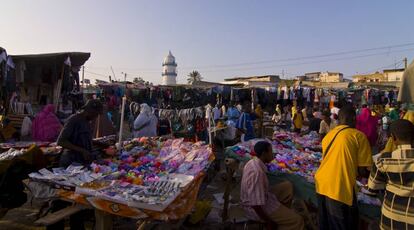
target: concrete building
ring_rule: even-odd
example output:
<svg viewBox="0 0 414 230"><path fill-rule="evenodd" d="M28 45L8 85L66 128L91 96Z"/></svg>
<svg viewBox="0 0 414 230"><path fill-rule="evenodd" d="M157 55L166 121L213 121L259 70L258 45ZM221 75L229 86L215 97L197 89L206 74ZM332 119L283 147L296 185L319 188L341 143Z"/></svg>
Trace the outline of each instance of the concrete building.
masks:
<svg viewBox="0 0 414 230"><path fill-rule="evenodd" d="M343 74L338 72L322 72L320 75L319 80L320 82L329 83L339 82L343 82Z"/></svg>
<svg viewBox="0 0 414 230"><path fill-rule="evenodd" d="M310 73L305 73L304 80L303 78L302 76L302 82L303 80L310 81L319 81L320 79L321 72L314 72Z"/></svg>
<svg viewBox="0 0 414 230"><path fill-rule="evenodd" d="M224 79L224 83L223 81L222 84L231 85L244 85L244 87L273 87L277 86L280 81L280 77L277 75L265 75L263 76L239 77L235 78Z"/></svg>
<svg viewBox="0 0 414 230"><path fill-rule="evenodd" d="M402 81L403 76L405 69L403 68L401 69L387 69L383 70L383 73L388 82L398 81Z"/></svg>
<svg viewBox="0 0 414 230"><path fill-rule="evenodd" d="M175 58L172 54L170 50L169 53L164 59L162 66L163 66L162 77L162 85L176 85L176 81L177 73L176 69L177 67L177 63L175 62Z"/></svg>
<svg viewBox="0 0 414 230"><path fill-rule="evenodd" d="M354 75L352 81L356 83L360 83L381 82L401 82L403 77L404 69L387 69L382 71L384 72L382 73L378 72L370 74L366 74Z"/></svg>
<svg viewBox="0 0 414 230"><path fill-rule="evenodd" d="M361 82L382 82L386 81L384 74L377 72L375 73L369 74L355 75L352 77L352 81L356 83Z"/></svg>

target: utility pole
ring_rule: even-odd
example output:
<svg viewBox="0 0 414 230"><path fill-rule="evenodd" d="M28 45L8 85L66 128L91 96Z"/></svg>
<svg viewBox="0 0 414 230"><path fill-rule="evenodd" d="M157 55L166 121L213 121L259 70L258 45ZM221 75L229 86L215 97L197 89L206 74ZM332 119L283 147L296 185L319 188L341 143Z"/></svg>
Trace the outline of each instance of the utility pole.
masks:
<svg viewBox="0 0 414 230"><path fill-rule="evenodd" d="M407 64L408 61L406 56L403 60L404 62L404 68L407 69L407 66L408 62Z"/></svg>

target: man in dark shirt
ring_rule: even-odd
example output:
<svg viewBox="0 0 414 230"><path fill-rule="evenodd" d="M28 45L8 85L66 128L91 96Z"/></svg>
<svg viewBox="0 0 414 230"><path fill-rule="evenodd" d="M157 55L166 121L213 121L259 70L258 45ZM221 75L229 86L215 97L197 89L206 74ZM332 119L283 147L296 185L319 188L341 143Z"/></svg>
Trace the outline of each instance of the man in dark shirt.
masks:
<svg viewBox="0 0 414 230"><path fill-rule="evenodd" d="M98 100L89 100L82 109L81 112L75 114L68 118L58 138L57 144L65 148L60 159L60 167L67 167L73 163L85 165L89 164L93 157L91 156L92 144L92 130L90 124L90 122L96 119L103 109L102 103ZM84 229L84 219L88 213L84 210L70 216L70 229L80 230ZM60 200L52 202L51 212L55 212L70 205L71 204ZM60 221L47 227L48 230L64 229L64 221Z"/></svg>
<svg viewBox="0 0 414 230"><path fill-rule="evenodd" d="M309 132L314 131L318 133L320 128L321 119L318 117L316 117L312 114L308 114L309 122Z"/></svg>
<svg viewBox="0 0 414 230"><path fill-rule="evenodd" d="M64 148L63 152L60 159L60 167L67 167L73 163L82 164L87 164L94 157L91 155L92 145L92 131L91 127L90 122L98 117L98 115L102 113L103 108L102 103L98 100L89 100L82 109L81 113L77 113L68 118L68 119L60 133L57 143Z"/></svg>

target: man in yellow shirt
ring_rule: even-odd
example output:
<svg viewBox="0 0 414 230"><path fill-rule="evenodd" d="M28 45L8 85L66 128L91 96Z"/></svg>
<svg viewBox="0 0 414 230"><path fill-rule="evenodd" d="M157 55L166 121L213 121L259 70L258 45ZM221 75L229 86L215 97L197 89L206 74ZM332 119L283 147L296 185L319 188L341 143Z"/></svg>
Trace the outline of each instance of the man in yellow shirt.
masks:
<svg viewBox="0 0 414 230"><path fill-rule="evenodd" d="M372 155L369 142L365 134L355 129L356 121L356 114L354 108L347 106L341 109L338 116L339 120L339 125L329 132L322 141L323 157L320 167L315 175L315 180L316 190L318 197L319 223L320 229L336 229L340 230L344 229L358 229L358 209L355 188L357 175L368 176L367 168L372 165Z"/></svg>

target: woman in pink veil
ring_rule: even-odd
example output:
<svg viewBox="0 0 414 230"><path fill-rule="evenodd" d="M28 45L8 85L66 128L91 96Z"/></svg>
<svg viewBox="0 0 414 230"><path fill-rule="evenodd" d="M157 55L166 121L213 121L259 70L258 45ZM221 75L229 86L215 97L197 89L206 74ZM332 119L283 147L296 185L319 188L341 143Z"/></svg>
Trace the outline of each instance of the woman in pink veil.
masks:
<svg viewBox="0 0 414 230"><path fill-rule="evenodd" d="M53 104L49 104L44 107L42 111L37 114L32 124L32 139L36 141L41 141L52 142L56 141L61 129L62 129L62 125L57 117L54 113L55 108Z"/></svg>
<svg viewBox="0 0 414 230"><path fill-rule="evenodd" d="M357 116L357 121L356 128L362 132L366 135L371 145L371 146L375 146L376 143L378 138L378 118L371 115L371 110L367 108L363 108L361 111L360 115Z"/></svg>

